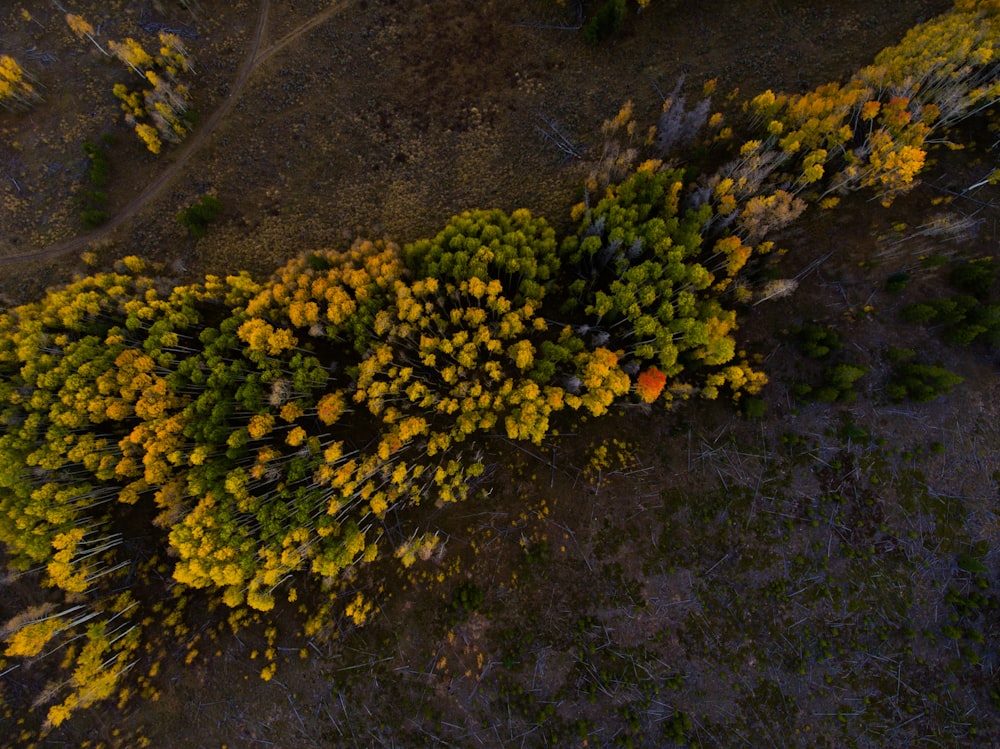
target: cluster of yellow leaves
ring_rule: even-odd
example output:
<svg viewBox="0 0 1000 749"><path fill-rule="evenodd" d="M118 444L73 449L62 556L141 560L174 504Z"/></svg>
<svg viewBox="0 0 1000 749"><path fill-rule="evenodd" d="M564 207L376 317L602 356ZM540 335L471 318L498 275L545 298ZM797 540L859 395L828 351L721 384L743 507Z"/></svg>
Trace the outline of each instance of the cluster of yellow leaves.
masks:
<svg viewBox="0 0 1000 749"><path fill-rule="evenodd" d="M77 709L84 709L113 695L119 686L123 675L132 667L140 642L140 629L126 621L112 628L111 624L120 616L126 613L135 605L127 593L118 597L112 607L114 614L109 618L87 625L82 646L72 660L73 671L70 681L62 687L70 691L61 703L50 708L47 715L47 725L56 727L63 722Z"/></svg>
<svg viewBox="0 0 1000 749"><path fill-rule="evenodd" d="M731 235L718 239L713 248L713 252L725 258L725 270L728 277L734 277L743 267L752 254L752 248L744 244L738 236Z"/></svg>
<svg viewBox="0 0 1000 749"><path fill-rule="evenodd" d="M747 103L752 128L766 130L766 139L746 144L773 154L787 169L798 169L797 189L828 179L823 196L864 186L875 188L885 205L912 186L925 161L927 142L933 132L949 126L1000 98L1000 22L991 1L958 2L952 10L911 29L899 44L881 51L872 65L862 68L849 82L828 84L802 95L792 96L765 91Z"/></svg>
<svg viewBox="0 0 1000 749"><path fill-rule="evenodd" d="M276 357L287 351L294 349L298 345L298 340L291 331L283 328L277 329L269 323L260 318L255 317L248 320L241 325L237 332L240 339L245 342L252 358L256 356Z"/></svg>
<svg viewBox="0 0 1000 749"><path fill-rule="evenodd" d="M631 388L630 380L618 365L618 354L600 346L592 352L584 352L577 355L581 381L586 390L580 398L580 403L594 416L604 415L614 400L627 394Z"/></svg>
<svg viewBox="0 0 1000 749"><path fill-rule="evenodd" d="M436 533L427 533L413 537L396 548L395 556L405 568L409 568L419 559L425 561L429 560L440 544L442 538Z"/></svg>
<svg viewBox="0 0 1000 749"><path fill-rule="evenodd" d="M453 443L464 441L470 434L492 430L503 415L509 436L540 441L548 431L548 416L564 404L560 388L543 387L530 378L538 353L530 338L547 327L530 302L516 306L503 295L500 281L475 278L455 284L439 284L436 279L396 285L395 314L385 311L376 317L375 334L395 340L395 345L379 345L359 367L355 402L366 404L372 413L382 418L403 442L410 435L402 430L417 422L402 415L410 410L420 416L421 431L425 430L423 415L451 416L449 429L431 436L427 450L432 455Z"/></svg>
<svg viewBox="0 0 1000 749"><path fill-rule="evenodd" d="M104 611L94 610L88 606L78 604L54 614L52 604L30 608L7 623L2 633L7 645L5 656L29 658L40 655L47 647L49 654L66 647L62 667L72 672L68 679L50 684L37 699L36 705L51 701L61 694L65 695L60 703L51 707L47 715L47 726L59 726L77 709L87 707L112 695L119 687L123 676L134 664L134 657L139 645L140 629L131 622L136 604L128 592L109 597Z"/></svg>
<svg viewBox="0 0 1000 749"><path fill-rule="evenodd" d="M20 65L10 55L0 55L0 106L11 108L16 107L27 108L41 97L29 81Z"/></svg>
<svg viewBox="0 0 1000 749"><path fill-rule="evenodd" d="M119 59L151 88L132 90L120 82L113 87L113 94L121 100L126 122L134 128L138 136L152 153L159 154L164 142L177 143L189 132L184 118L191 97L188 88L176 80L182 72L193 72L183 41L175 34L161 32L158 36L159 45L158 54L152 56L140 42L130 37L121 42L110 40L106 51L96 39L94 27L80 15L66 14L66 23L79 39L87 38L104 54Z"/></svg>
<svg viewBox="0 0 1000 749"><path fill-rule="evenodd" d="M292 260L277 272L274 282L264 287L247 305L247 313L254 317L265 317L303 331L311 337L322 337L346 343L355 351L363 351L368 345L369 328L376 312L383 307L387 295L404 271L398 246L390 242L357 241L347 252L313 252Z"/></svg>
<svg viewBox="0 0 1000 749"><path fill-rule="evenodd" d="M134 38L128 37L122 44L114 40L109 41L108 46L113 56L119 59L140 76L145 77L146 71L154 67L154 59Z"/></svg>
<svg viewBox="0 0 1000 749"><path fill-rule="evenodd" d="M767 382L766 374L753 369L747 361L743 360L736 364L731 365L711 374L707 377L702 393L703 397L714 400L718 395L719 389L725 386L739 397L740 394L745 393L752 395L758 394Z"/></svg>
<svg viewBox="0 0 1000 749"><path fill-rule="evenodd" d="M345 613L353 622L357 626L361 626L364 624L374 608L373 602L368 600L360 591L348 605Z"/></svg>
<svg viewBox="0 0 1000 749"><path fill-rule="evenodd" d="M96 40L93 36L95 32L94 28L83 16L76 14L66 14L65 19L72 32L80 39L87 38L104 54L108 54Z"/></svg>
<svg viewBox="0 0 1000 749"><path fill-rule="evenodd" d="M56 634L65 628L65 624L58 616L51 616L22 626L6 638L7 646L4 652L6 656L17 657L32 657L40 653Z"/></svg>
<svg viewBox="0 0 1000 749"><path fill-rule="evenodd" d="M163 141L177 143L188 133L188 127L184 118L190 99L189 89L177 80L178 74L191 70L183 43L175 34L160 33L160 53L154 56L147 52L141 43L130 37L123 42L110 41L108 46L112 54L121 61L150 87L131 91L125 84L117 83L113 88L114 95L121 100L127 123L133 126L137 134L151 152L160 153Z"/></svg>

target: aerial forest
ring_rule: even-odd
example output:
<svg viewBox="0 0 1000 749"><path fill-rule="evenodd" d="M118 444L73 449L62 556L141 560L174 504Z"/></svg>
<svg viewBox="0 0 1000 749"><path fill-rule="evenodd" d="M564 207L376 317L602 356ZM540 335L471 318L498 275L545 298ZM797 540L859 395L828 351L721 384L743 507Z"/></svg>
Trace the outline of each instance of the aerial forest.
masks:
<svg viewBox="0 0 1000 749"><path fill-rule="evenodd" d="M255 669L264 680L281 679L273 628L290 617L306 640L363 628L380 615L380 576L440 564L450 553L436 513L454 506L479 507L497 482L497 449L539 456L559 437L624 413L653 421L705 406L751 424L764 416L771 372L767 352L746 343L743 325L758 307L795 296L801 278L785 268L797 248L788 231L807 217L833 215L860 201L886 211L908 196L938 155L960 153L970 124L993 133L1000 88L1000 2L958 0L952 9L920 24L852 75L799 93L770 90L748 97L720 92L715 81L682 80L665 95L656 121L644 122L630 101L594 129L597 141L568 215L543 216L526 209L477 208L443 219L439 230L421 238L359 237L342 249L305 248L266 279L240 268L178 284L154 261L133 253L0 313L0 543L11 577L30 581L36 591L0 629L0 706L25 747L89 712L156 699L156 675L166 660L199 657L191 635L203 618L225 622L229 638L256 626L266 641ZM87 19L67 15L68 29L129 76L113 88L127 126L158 159L198 131L187 90L197 64L179 36L163 31L152 54L133 38L105 44ZM953 265L952 294L905 307L906 324L937 327L950 345L995 347L1000 340L1000 305L993 303L994 268L988 259ZM870 365L829 354L843 344L829 328L811 323L783 333L802 353L816 380L796 386L800 404L850 404ZM887 355L889 403L925 403L957 386L962 379L900 345ZM583 29L587 43L601 45L656 4L594 3ZM44 92L12 56L0 56L0 104L12 112L28 112ZM634 727L590 745L697 744L695 727L678 712L660 739ZM609 442L592 454L590 474L627 465L626 451ZM196 242L223 205L211 199L182 219ZM479 587L466 582L452 602L457 615L478 609ZM960 562L971 576L988 572L973 554ZM587 725L568 738L563 745L586 745ZM988 164L981 167L983 186L999 180ZM91 145L90 163L101 169L102 149ZM585 652L592 628L579 629ZM10 684L35 684L29 695Z"/></svg>

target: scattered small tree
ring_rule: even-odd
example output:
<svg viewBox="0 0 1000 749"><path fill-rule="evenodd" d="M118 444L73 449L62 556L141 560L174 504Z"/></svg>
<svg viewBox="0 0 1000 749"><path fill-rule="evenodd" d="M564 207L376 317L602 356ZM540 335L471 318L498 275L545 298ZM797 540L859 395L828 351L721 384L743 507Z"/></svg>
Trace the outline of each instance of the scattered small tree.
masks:
<svg viewBox="0 0 1000 749"><path fill-rule="evenodd" d="M103 55L107 56L111 56L109 52L103 48L94 36L95 31L94 28L83 16L74 14L67 14L65 17L66 21L70 28L77 37L81 39L85 38L92 42Z"/></svg>
<svg viewBox="0 0 1000 749"><path fill-rule="evenodd" d="M584 38L590 45L596 45L620 31L624 23L626 15L626 0L604 0L595 15L585 25L583 30Z"/></svg>
<svg viewBox="0 0 1000 749"><path fill-rule="evenodd" d="M196 240L202 238L207 232L208 225L218 216L222 209L222 203L216 196L209 194L204 194L192 204L178 213L177 220L188 230L191 237Z"/></svg>
<svg viewBox="0 0 1000 749"><path fill-rule="evenodd" d="M897 402L909 399L918 402L928 402L951 391L953 387L963 382L963 378L938 365L932 365L919 362L915 351L911 349L894 348L887 351L887 357L893 366L891 379L886 388L886 392L890 399Z"/></svg>

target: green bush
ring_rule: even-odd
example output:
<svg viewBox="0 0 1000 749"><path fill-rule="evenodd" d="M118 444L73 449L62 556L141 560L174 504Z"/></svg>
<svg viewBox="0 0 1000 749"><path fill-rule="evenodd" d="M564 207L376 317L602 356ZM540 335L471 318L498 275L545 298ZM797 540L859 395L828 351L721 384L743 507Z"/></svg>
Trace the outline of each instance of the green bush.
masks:
<svg viewBox="0 0 1000 749"><path fill-rule="evenodd" d="M816 401L823 403L831 403L842 399L840 391L833 387L829 386L822 386L811 391L811 398ZM846 398L846 400L853 400L853 398Z"/></svg>
<svg viewBox="0 0 1000 749"><path fill-rule="evenodd" d="M750 419L762 419L766 415L767 405L763 399L749 396L741 399L740 404L742 412L745 418Z"/></svg>
<svg viewBox="0 0 1000 749"><path fill-rule="evenodd" d="M80 210L80 218L85 228L92 229L106 222L110 216L105 209L107 201L107 194L99 190L86 190L77 194L76 202Z"/></svg>
<svg viewBox="0 0 1000 749"><path fill-rule="evenodd" d="M940 366L925 364L913 361L916 352L906 349L890 349L886 357L895 362L892 378L887 387L887 394L891 400L898 402L905 400L912 400L918 402L928 402L945 393L950 392L953 387L963 382L963 378Z"/></svg>
<svg viewBox="0 0 1000 749"><path fill-rule="evenodd" d="M606 0L591 19L584 27L583 33L586 41L592 45L596 45L611 36L619 32L623 26L626 15L626 0Z"/></svg>
<svg viewBox="0 0 1000 749"><path fill-rule="evenodd" d="M862 377L868 370L864 367L848 364L839 364L829 368L825 372L825 378L828 385L840 391L846 391L851 389L856 381Z"/></svg>
<svg viewBox="0 0 1000 749"><path fill-rule="evenodd" d="M108 182L110 171L110 165L108 159L106 150L101 146L88 142L84 142L82 146L83 150L90 160L90 167L88 173L89 182L96 188L102 188L106 186Z"/></svg>
<svg viewBox="0 0 1000 749"><path fill-rule="evenodd" d="M902 310L901 315L904 321L916 324L928 324L934 321L937 316L937 310L932 304L924 303L916 303L907 306Z"/></svg>
<svg viewBox="0 0 1000 749"><path fill-rule="evenodd" d="M180 223L187 228L192 239L201 239L207 232L208 224L215 219L222 209L222 201L210 194L205 194L187 208L179 212L177 218Z"/></svg>
<svg viewBox="0 0 1000 749"><path fill-rule="evenodd" d="M902 291L908 284L912 277L907 272L898 272L889 276L885 285L885 290L890 293L897 293Z"/></svg>
<svg viewBox="0 0 1000 749"><path fill-rule="evenodd" d="M946 330L943 334L944 340L951 345L962 346L968 346L978 337L989 330L985 326L972 323L962 323L964 324L955 325Z"/></svg>
<svg viewBox="0 0 1000 749"><path fill-rule="evenodd" d="M864 444L870 440L870 435L865 429L855 423L848 417L844 419L838 434L843 441Z"/></svg>
<svg viewBox="0 0 1000 749"><path fill-rule="evenodd" d="M485 598L484 591L472 582L466 581L456 589L449 607L451 611L458 613L472 613L478 611L483 605Z"/></svg>
<svg viewBox="0 0 1000 749"><path fill-rule="evenodd" d="M105 223L109 218L108 212L99 208L88 207L81 210L80 217L83 224L87 229L93 229Z"/></svg>
<svg viewBox="0 0 1000 749"><path fill-rule="evenodd" d="M957 289L972 295L979 299L985 299L989 294L995 278L995 270L990 259L958 264L949 273L949 283Z"/></svg>
<svg viewBox="0 0 1000 749"><path fill-rule="evenodd" d="M857 395L853 388L855 382L867 373L867 368L849 363L840 363L824 368L821 383L812 385L800 382L793 385L792 392L797 398L804 401L809 400L823 403L842 402L851 402L856 399ZM829 355L829 347L818 342L816 336L807 337L806 349L816 358ZM833 332L819 326L809 326L809 329L823 331L835 336ZM839 336L835 341L823 338L829 343L839 348Z"/></svg>
<svg viewBox="0 0 1000 749"><path fill-rule="evenodd" d="M891 362L895 363L908 361L916 356L916 351L908 348L894 347L886 350L886 358Z"/></svg>
<svg viewBox="0 0 1000 749"><path fill-rule="evenodd" d="M76 203L80 210L80 219L85 228L90 229L96 228L107 221L109 217L106 207L108 197L104 189L108 184L110 172L110 166L105 147L86 141L82 145L82 149L89 159L90 165L88 172L88 180L92 189L80 191L76 197ZM110 138L106 135L103 140L105 144L110 144Z"/></svg>
<svg viewBox="0 0 1000 749"><path fill-rule="evenodd" d="M958 567L963 571L973 574L989 575L989 569L978 557L968 554L959 554L957 561Z"/></svg>
<svg viewBox="0 0 1000 749"><path fill-rule="evenodd" d="M817 324L810 324L798 329L794 333L795 340L801 353L810 358L825 358L842 347L842 340L838 333L831 328Z"/></svg>
<svg viewBox="0 0 1000 749"><path fill-rule="evenodd" d="M966 295L959 295L951 297L945 297L934 300L931 304L935 309L937 322L951 326L960 324L967 318L968 314L978 306L978 301L973 297Z"/></svg>
<svg viewBox="0 0 1000 749"><path fill-rule="evenodd" d="M1000 306L989 304L968 294L960 294L949 297L942 297L925 302L912 304L902 309L901 316L905 321L917 324L942 326L942 338L951 345L967 346L981 336L994 342L1000 337ZM983 276L975 275L981 281ZM965 268L971 266L959 266Z"/></svg>
<svg viewBox="0 0 1000 749"><path fill-rule="evenodd" d="M797 383L792 386L792 392L795 397L800 400L808 400L813 391L813 387L804 383Z"/></svg>

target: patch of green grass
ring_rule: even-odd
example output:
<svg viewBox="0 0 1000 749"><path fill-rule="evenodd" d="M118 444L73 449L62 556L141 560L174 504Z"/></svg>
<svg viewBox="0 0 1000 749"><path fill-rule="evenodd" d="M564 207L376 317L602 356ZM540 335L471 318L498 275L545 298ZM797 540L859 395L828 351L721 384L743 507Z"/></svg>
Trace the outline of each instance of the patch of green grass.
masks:
<svg viewBox="0 0 1000 749"><path fill-rule="evenodd" d="M838 351L844 346L841 336L831 327L813 323L796 329L792 331L792 336L800 353L807 357L817 359L825 358Z"/></svg>

